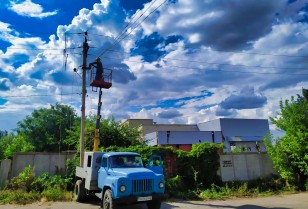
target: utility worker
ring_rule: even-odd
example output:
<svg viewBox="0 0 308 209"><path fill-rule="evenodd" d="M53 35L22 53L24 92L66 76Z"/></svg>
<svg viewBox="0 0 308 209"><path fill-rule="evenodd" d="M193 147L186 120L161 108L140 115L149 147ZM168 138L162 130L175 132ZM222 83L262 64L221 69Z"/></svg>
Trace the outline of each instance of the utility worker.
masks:
<svg viewBox="0 0 308 209"><path fill-rule="evenodd" d="M103 80L103 75L102 77L103 73L103 66L101 61L99 57L96 59L97 66L97 70L96 73L95 80Z"/></svg>
<svg viewBox="0 0 308 209"><path fill-rule="evenodd" d="M96 72L95 79L96 80L98 81L103 80L103 66L100 58L98 57L95 62L90 63L90 67L94 66L96 68Z"/></svg>

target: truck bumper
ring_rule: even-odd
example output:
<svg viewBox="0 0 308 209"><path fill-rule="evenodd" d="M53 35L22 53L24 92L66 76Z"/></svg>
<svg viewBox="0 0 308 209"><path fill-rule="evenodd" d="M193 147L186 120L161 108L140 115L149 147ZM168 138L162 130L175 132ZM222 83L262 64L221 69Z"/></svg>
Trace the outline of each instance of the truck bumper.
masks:
<svg viewBox="0 0 308 209"><path fill-rule="evenodd" d="M129 204L138 203L142 203L150 201L151 200L140 201L138 200L138 196L130 196L126 197L123 197L115 199L114 200L115 203L118 204ZM165 194L151 194L153 195L148 195L152 197L152 200L162 200L167 198L167 195Z"/></svg>

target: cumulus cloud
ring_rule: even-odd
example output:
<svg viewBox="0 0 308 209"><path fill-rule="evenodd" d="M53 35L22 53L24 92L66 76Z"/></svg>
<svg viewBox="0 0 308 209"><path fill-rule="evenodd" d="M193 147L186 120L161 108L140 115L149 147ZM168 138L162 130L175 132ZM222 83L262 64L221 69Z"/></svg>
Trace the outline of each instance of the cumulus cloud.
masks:
<svg viewBox="0 0 308 209"><path fill-rule="evenodd" d="M158 117L166 119L169 119L179 117L183 115L184 114L181 114L178 110L172 109L170 110L166 110L159 113L158 112Z"/></svg>
<svg viewBox="0 0 308 209"><path fill-rule="evenodd" d="M33 37L23 37L7 23L0 23L0 38L6 41L16 48L36 48L64 49L65 34L88 31L89 55L87 60L88 64L93 61L100 55L105 69L113 69L113 87L104 91L102 113L104 117L114 116L118 119L133 118L152 118L159 123L197 123L221 117L232 117L267 118L279 108L279 99L283 96L296 95L302 87L308 85L308 78L304 75L307 68L308 39L307 24L299 20L297 13L302 12L303 4L294 6L285 13L281 12L288 6L287 1L239 1L215 0L205 1L169 1L152 14L126 38L119 43L114 40L134 15L131 11L127 12L121 6L121 1L111 1L105 0L94 5L92 9L81 9L78 15L73 18L69 24L58 26L57 34L50 37L48 41ZM80 97L64 96L60 98L52 94L81 92L81 78L71 70L77 68L79 74L82 61L80 54L85 35L75 35L66 36L66 46L72 49L67 51L68 55L66 72L63 63L63 56L50 55L49 52L39 52L32 50L9 50L9 46L4 54L7 58L0 57L0 76L9 77L12 85L4 84L11 89L0 94L6 96L8 91L19 96L22 89L23 94L49 94L54 96L46 98L28 98L22 101L23 106L34 101L37 107L57 101L74 106L80 112ZM153 1L136 11L135 19L144 12L137 24L163 1ZM97 94L88 89L86 109L88 113L95 112L97 103ZM9 101L17 106L21 101L9 99ZM151 3L155 3L149 10L145 11ZM132 32L129 28L126 33ZM89 82L89 73L86 80Z"/></svg>
<svg viewBox="0 0 308 209"><path fill-rule="evenodd" d="M238 110L246 109L250 109L259 108L263 107L266 103L267 102L267 98L265 96L257 95L256 95L253 87L248 87L244 89L237 95L234 94L222 101L220 105L222 109L240 109Z"/></svg>
<svg viewBox="0 0 308 209"><path fill-rule="evenodd" d="M173 34L174 35L181 34L192 44L201 44L221 50L234 50L248 47L251 42L256 40L270 31L272 23L275 18L275 13L280 10L284 3L283 1L269 1L265 0L259 1L257 5L254 0L242 1L228 1L224 0L198 1L192 1L178 0L172 5L161 8L161 15L158 17L153 17L142 25L147 33L151 33L153 31L157 31L165 36Z"/></svg>
<svg viewBox="0 0 308 209"><path fill-rule="evenodd" d="M219 106L219 107L216 111L216 116L230 117L236 115L235 113L237 112L233 109L224 109Z"/></svg>
<svg viewBox="0 0 308 209"><path fill-rule="evenodd" d="M9 2L11 3L11 6L8 8L19 15L24 16L38 18L44 18L55 15L59 12L57 11L47 12L43 12L43 8L41 5L34 3L30 0L26 0L20 3L16 3L13 1Z"/></svg>

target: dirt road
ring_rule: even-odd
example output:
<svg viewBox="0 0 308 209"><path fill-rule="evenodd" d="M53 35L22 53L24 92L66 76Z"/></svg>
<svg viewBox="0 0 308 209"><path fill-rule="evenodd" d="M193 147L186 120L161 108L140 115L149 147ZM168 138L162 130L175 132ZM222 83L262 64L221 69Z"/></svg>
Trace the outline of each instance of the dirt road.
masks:
<svg viewBox="0 0 308 209"><path fill-rule="evenodd" d="M308 209L308 193L301 193L299 194L286 195L267 197L252 198L240 199L236 199L220 201L181 201L163 202L161 209L226 209ZM66 202L44 203L40 203L23 206L5 205L0 205L0 209L98 209L99 207L98 200L94 200L89 203L84 204L73 202ZM118 209L148 209L144 203L139 205L129 206L123 206Z"/></svg>

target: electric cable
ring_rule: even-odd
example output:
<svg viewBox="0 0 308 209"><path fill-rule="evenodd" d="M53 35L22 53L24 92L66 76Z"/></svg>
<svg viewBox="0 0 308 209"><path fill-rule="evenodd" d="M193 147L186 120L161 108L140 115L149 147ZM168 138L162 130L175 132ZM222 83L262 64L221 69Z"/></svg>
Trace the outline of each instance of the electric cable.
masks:
<svg viewBox="0 0 308 209"><path fill-rule="evenodd" d="M109 47L107 49L112 49L115 45L120 43L123 39L129 35L138 27L152 14L165 3L169 0L166 0L164 1L157 7L152 11L136 26L127 34L122 38L120 39L115 43ZM97 57L100 57L106 52L106 48L105 50L100 53Z"/></svg>
<svg viewBox="0 0 308 209"><path fill-rule="evenodd" d="M238 65L226 63L220 63L208 62L204 62L204 64L215 65L227 65L235 67L253 68L257 68L274 69L282 69L301 70L305 70L308 68L297 68L279 67L261 66L256 66ZM171 65L166 65L163 67L170 67L188 69L193 69L202 70L202 69L194 67L190 67ZM259 72L243 71L235 71L221 70L217 70L205 69L208 70L213 71L217 71L236 72L241 72L246 73L251 72L249 73L264 74L268 74L266 73ZM145 62L128 60L125 60L125 62L131 62L145 64ZM274 72L276 73L267 73L270 74L288 74L290 73L278 72ZM102 58L113 59L120 59L118 58L106 57L102 57ZM308 74L304 74L300 73L302 74L297 74L298 75L308 75ZM194 62L192 61L187 61L190 62ZM291 75L295 75L295 74L290 74ZM109 68L105 68L103 69L107 69ZM113 69L108 69L111 70ZM198 62L197 60L196 62Z"/></svg>

